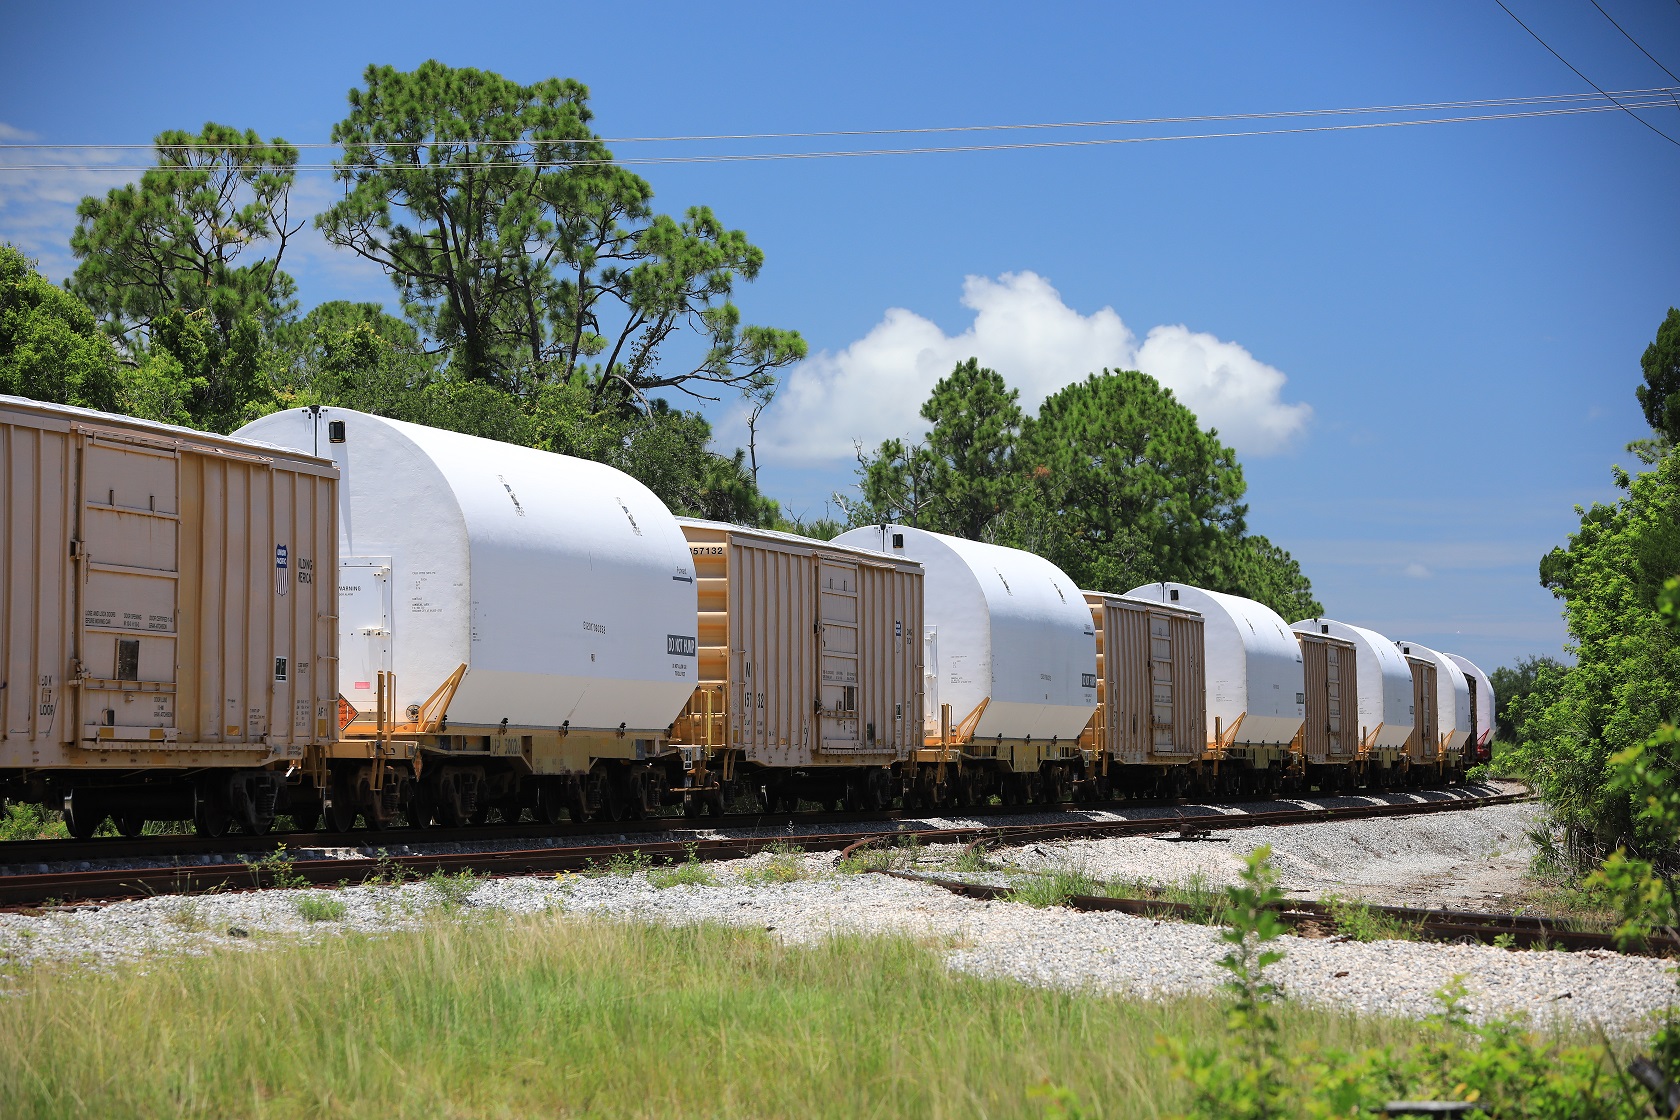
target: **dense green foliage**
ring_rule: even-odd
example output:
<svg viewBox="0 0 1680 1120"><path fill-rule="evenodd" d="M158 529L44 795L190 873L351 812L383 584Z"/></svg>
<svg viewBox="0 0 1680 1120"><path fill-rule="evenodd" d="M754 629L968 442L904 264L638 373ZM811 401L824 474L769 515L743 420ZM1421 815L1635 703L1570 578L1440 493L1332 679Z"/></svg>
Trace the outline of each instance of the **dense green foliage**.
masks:
<svg viewBox="0 0 1680 1120"><path fill-rule="evenodd" d="M1496 738L1506 743L1517 742L1518 736L1515 714L1520 704L1526 701L1538 688L1542 674L1562 672L1566 667L1558 659L1547 655L1519 657L1513 666L1496 668L1488 677L1494 693L1496 713Z"/></svg>
<svg viewBox="0 0 1680 1120"><path fill-rule="evenodd" d="M1024 416L1001 376L970 358L937 384L920 414L931 424L924 444L887 440L872 455L859 455L860 501L846 509L853 525L889 521L1029 549L1061 566L1084 589L1122 592L1151 581L1176 580L1255 598L1292 621L1323 612L1296 560L1263 537L1246 534L1243 475L1234 453L1154 379L1136 371L1102 371L1049 397L1035 416Z"/></svg>
<svg viewBox="0 0 1680 1120"><path fill-rule="evenodd" d="M1582 512L1580 529L1541 561L1541 579L1564 603L1577 664L1569 669L1540 666L1532 693L1512 706L1522 738L1522 760L1560 821L1581 839L1609 847L1631 832L1634 808L1623 793L1609 785L1609 758L1644 739L1662 723L1680 717L1680 642L1653 610L1665 578L1680 570L1680 456L1669 455L1653 470L1633 477L1618 471L1615 478L1627 495L1614 505L1597 504Z"/></svg>
<svg viewBox="0 0 1680 1120"><path fill-rule="evenodd" d="M1650 843L1640 824L1642 802L1617 775L1613 759L1680 716L1680 634L1665 623L1657 608L1667 579L1680 571L1680 457L1667 450L1659 427L1646 457L1653 468L1635 476L1615 467L1612 476L1624 495L1618 502L1577 509L1581 528L1540 560L1540 582L1563 601L1576 664L1571 667L1538 658L1495 676L1515 688L1506 713L1519 744L1514 760L1532 777L1577 849L1588 859L1622 843ZM1654 426L1668 414L1652 402L1667 391L1667 370L1680 356L1680 313L1672 311L1641 361L1647 379L1638 396ZM1665 761L1654 772L1670 774L1676 768ZM1659 756L1668 748L1652 747Z"/></svg>
<svg viewBox="0 0 1680 1120"><path fill-rule="evenodd" d="M83 302L42 278L28 259L10 244L0 244L0 393L105 410L117 407L120 386L115 355L108 340L99 332L96 319Z"/></svg>
<svg viewBox="0 0 1680 1120"><path fill-rule="evenodd" d="M1680 441L1680 309L1670 308L1653 341L1642 355L1641 364L1644 382L1636 390L1638 400L1647 421L1654 430L1673 444Z"/></svg>

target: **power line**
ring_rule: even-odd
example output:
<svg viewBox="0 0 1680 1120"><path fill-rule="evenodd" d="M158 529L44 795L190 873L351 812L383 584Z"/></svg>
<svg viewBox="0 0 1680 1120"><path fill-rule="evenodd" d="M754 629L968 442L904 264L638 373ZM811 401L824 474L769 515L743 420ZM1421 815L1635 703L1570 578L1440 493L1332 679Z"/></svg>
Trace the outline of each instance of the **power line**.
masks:
<svg viewBox="0 0 1680 1120"><path fill-rule="evenodd" d="M731 140L801 139L1081 128L1132 127L1241 120L1262 120L1344 115L1358 115L1548 105L1675 93L1680 87L1653 87L1593 94L1583 92L1390 105L1080 121L835 130L654 136L558 138L541 142L554 144L596 142L607 144L696 142ZM158 147L187 150L202 148L223 151L262 149L278 146L274 143L243 144L187 143L166 144L17 142L0 144L0 150L55 150L78 149L115 150L148 150ZM389 148L461 145L524 145L534 143L528 137L513 139L462 138L386 142L360 146ZM285 145L300 149L343 149L340 142L301 142Z"/></svg>
<svg viewBox="0 0 1680 1120"><path fill-rule="evenodd" d="M655 165L751 162L941 154L1107 146L1189 140L1203 140L1309 134L1574 115L1590 113L1627 111L1627 105L1619 104L1586 106L1411 120L1365 122L1290 128L1150 136L1106 137L1070 140L870 149L845 149L804 152L738 153L702 154L619 158L613 157L543 160L496 160L463 163L447 162L407 165L414 170L433 170L517 168L536 169L596 165L648 166ZM91 164L0 164L0 171L90 171L123 172L169 171L194 172L204 168L184 166L126 166ZM293 171L340 171L336 164L295 164ZM1663 101L1637 102L1635 109L1661 105Z"/></svg>
<svg viewBox="0 0 1680 1120"><path fill-rule="evenodd" d="M1605 9L1595 0L1590 0L1593 4L1615 28L1649 59L1673 79L1680 82L1680 76L1676 75L1647 50L1613 19Z"/></svg>
<svg viewBox="0 0 1680 1120"><path fill-rule="evenodd" d="M1522 21L1505 5L1504 0L1494 0L1502 9L1550 53L1605 97L1614 102L1613 98L1554 49L1542 38ZM1617 102L1618 106L1625 109L1636 120L1672 144L1680 148L1680 142L1639 116L1632 109Z"/></svg>

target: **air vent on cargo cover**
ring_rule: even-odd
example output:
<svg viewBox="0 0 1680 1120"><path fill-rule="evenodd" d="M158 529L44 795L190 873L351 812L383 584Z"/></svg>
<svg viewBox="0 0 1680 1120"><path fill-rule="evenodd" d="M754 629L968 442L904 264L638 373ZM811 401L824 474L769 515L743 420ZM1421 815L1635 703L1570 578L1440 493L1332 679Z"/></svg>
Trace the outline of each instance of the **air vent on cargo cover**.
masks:
<svg viewBox="0 0 1680 1120"><path fill-rule="evenodd" d="M346 422L342 420L333 420L328 422L328 434L330 443L346 443Z"/></svg>

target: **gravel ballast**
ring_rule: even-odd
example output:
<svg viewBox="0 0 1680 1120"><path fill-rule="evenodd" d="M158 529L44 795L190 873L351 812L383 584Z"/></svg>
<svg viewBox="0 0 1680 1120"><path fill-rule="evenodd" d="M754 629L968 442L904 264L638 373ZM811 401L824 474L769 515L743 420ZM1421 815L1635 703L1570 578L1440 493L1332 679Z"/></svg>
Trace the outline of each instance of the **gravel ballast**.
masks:
<svg viewBox="0 0 1680 1120"><path fill-rule="evenodd" d="M429 882L322 890L276 890L185 898L169 897L38 914L0 914L0 951L10 972L51 960L110 967L160 954L260 947L357 931L390 936L462 915L541 913L675 924L709 921L760 928L789 943L806 943L838 933L899 933L924 939L955 970L1071 989L1149 996L1212 992L1224 976L1215 964L1226 948L1215 928L1108 913L1087 913L967 899L931 885L877 875L837 873L834 853L789 856L769 854L706 865L714 884L657 888L641 870L629 875L522 877L480 881L456 900ZM1513 952L1492 947L1393 941L1364 943L1285 936L1278 944L1287 955L1273 973L1293 998L1364 1012L1418 1017L1438 1008L1432 994L1463 974L1472 1012L1481 1018L1525 1011L1537 1021L1597 1022L1614 1031L1637 1031L1668 1003L1676 988L1669 962L1600 952ZM1233 834L1229 844L1138 839L1033 847L995 854L1023 866L1080 865L1089 870L1168 880L1194 867L1223 883L1247 847L1270 841L1287 876L1308 882L1343 852L1367 853L1340 859L1344 867L1395 860L1423 837L1401 829L1452 826L1466 855L1484 856L1523 821L1508 806L1423 818L1304 826ZM308 922L298 906L306 897L343 903L343 917ZM796 867L805 877L789 882L766 881L765 869ZM1440 868L1419 855L1406 872L1437 876ZM1472 819L1482 816L1483 849L1475 847ZM1306 834L1319 828L1344 829L1342 837Z"/></svg>

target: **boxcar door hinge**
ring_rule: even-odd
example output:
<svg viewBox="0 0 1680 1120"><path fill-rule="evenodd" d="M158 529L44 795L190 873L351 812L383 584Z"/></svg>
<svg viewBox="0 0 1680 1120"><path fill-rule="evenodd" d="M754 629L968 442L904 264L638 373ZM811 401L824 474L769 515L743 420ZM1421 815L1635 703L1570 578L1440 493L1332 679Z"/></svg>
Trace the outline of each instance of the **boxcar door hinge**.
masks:
<svg viewBox="0 0 1680 1120"><path fill-rule="evenodd" d="M81 546L82 542L78 539L72 538L69 542L69 555L73 560L81 557Z"/></svg>

